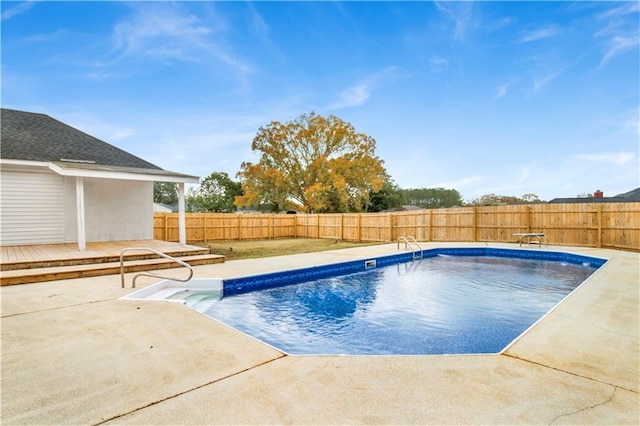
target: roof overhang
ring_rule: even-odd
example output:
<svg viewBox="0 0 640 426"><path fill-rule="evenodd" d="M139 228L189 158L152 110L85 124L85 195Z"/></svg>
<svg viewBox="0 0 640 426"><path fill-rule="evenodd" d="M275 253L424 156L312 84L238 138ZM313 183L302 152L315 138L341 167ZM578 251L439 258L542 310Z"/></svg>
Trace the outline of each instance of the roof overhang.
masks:
<svg viewBox="0 0 640 426"><path fill-rule="evenodd" d="M61 175L66 176L129 180L171 182L182 183L199 183L199 177L190 175L182 174L161 169L151 169L133 168L90 164L57 162L49 162L48 168Z"/></svg>
<svg viewBox="0 0 640 426"><path fill-rule="evenodd" d="M145 181L184 183L199 183L199 177L197 176L183 174L160 169L135 168L68 162L38 162L15 160L8 160L2 159L0 163L10 165L45 167L58 174L63 176L129 180Z"/></svg>

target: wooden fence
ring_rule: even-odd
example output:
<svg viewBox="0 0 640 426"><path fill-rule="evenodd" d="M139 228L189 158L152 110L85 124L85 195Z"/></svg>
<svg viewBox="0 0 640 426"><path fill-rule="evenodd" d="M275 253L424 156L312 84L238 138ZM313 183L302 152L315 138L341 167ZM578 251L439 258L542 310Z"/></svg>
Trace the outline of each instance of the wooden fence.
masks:
<svg viewBox="0 0 640 426"><path fill-rule="evenodd" d="M302 214L252 214L186 213L187 243L223 240L269 239L278 238L323 238L369 242L395 242L399 237L411 235L419 241L450 242L515 242L514 233L531 232L545 232L551 244L592 247L604 247L633 250L640 250L640 203L601 203L537 204L439 209L386 213ZM178 241L178 213L154 213L154 240Z"/></svg>

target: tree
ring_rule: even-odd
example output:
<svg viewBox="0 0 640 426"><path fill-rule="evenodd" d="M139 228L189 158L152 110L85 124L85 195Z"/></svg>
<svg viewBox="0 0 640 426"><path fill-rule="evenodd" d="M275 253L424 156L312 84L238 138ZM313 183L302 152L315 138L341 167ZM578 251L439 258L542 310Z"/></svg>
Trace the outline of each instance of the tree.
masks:
<svg viewBox="0 0 640 426"><path fill-rule="evenodd" d="M532 193L525 194L521 197L497 195L492 193L490 194L486 194L473 200L470 204L480 206L508 205L517 204L538 203L542 202L536 194L530 194Z"/></svg>
<svg viewBox="0 0 640 426"><path fill-rule="evenodd" d="M539 198L536 194L530 193L526 193L528 194L524 194L521 198L524 202L529 203L542 203L543 201L539 199Z"/></svg>
<svg viewBox="0 0 640 426"><path fill-rule="evenodd" d="M205 212L232 212L236 210L234 202L235 198L242 195L242 191L240 183L231 180L227 173L223 172L214 172L202 180L200 187L197 191L190 191L187 198L189 209L190 211Z"/></svg>
<svg viewBox="0 0 640 426"><path fill-rule="evenodd" d="M153 199L155 203L162 203L168 205L175 205L178 201L178 189L176 183L164 182L154 182L154 190Z"/></svg>
<svg viewBox="0 0 640 426"><path fill-rule="evenodd" d="M461 194L456 189L448 189L437 187L439 188L430 188L408 189L402 191L406 203L425 208L445 208L464 205Z"/></svg>
<svg viewBox="0 0 640 426"><path fill-rule="evenodd" d="M252 143L252 151L260 153L259 163L243 162L237 176L241 178L244 194L235 200L238 207L270 203L280 210L289 200L297 203L309 212L361 211L368 201L370 192L381 190L386 175L382 160L375 156L376 141L371 137L355 131L352 125L335 116L323 117L312 112L301 116L289 123L272 122L265 127L260 128Z"/></svg>
<svg viewBox="0 0 640 426"><path fill-rule="evenodd" d="M372 212L378 212L389 209L400 208L404 203L403 192L401 188L395 183L391 177L387 176L380 191L371 192L369 195L369 203L367 207L367 211Z"/></svg>

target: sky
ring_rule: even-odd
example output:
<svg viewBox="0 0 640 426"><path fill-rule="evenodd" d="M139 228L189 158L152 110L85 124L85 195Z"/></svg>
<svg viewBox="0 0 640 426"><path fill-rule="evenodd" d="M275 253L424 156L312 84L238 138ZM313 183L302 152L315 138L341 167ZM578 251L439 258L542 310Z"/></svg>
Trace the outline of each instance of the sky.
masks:
<svg viewBox="0 0 640 426"><path fill-rule="evenodd" d="M335 115L376 140L376 152L395 183L402 188L442 188L458 190L466 202L488 194L519 196L535 193L541 200L576 196L602 190L608 197L640 187L640 2L544 1L344 2L232 1L148 2L78 1L17 2L1 1L1 97L2 107L46 114L168 170L205 177L214 172L227 172L235 181L242 162L260 159L250 146L259 128L273 121L289 122L303 114Z"/></svg>

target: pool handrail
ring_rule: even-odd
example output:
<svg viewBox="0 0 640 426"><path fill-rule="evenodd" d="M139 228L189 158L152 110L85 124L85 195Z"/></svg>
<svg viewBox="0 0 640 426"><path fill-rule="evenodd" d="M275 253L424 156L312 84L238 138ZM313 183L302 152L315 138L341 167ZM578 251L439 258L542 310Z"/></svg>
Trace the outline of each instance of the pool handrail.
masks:
<svg viewBox="0 0 640 426"><path fill-rule="evenodd" d="M168 279L181 282L187 282L193 277L193 269L189 264L157 250L149 247L129 247L122 250L120 254L120 266L121 284L121 288L125 288L124 269L124 252L136 250L139 251L144 250L152 252L159 256L169 259L185 267L189 270L189 274L186 279L172 278L152 273L147 271L136 274L132 280L132 288L135 288L135 281L140 276L149 276L164 279Z"/></svg>
<svg viewBox="0 0 640 426"><path fill-rule="evenodd" d="M405 243L405 249L411 248L413 255L413 260L423 257L423 251L421 247L413 236L402 236L398 238L397 244L397 248L399 251L401 241ZM417 249L414 248L413 244L417 245Z"/></svg>

